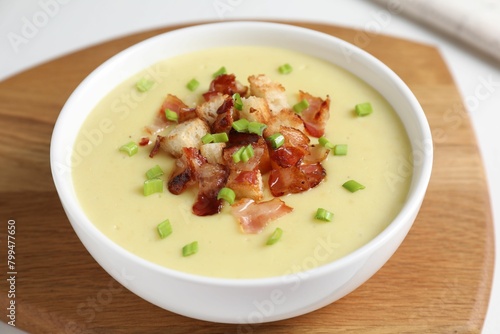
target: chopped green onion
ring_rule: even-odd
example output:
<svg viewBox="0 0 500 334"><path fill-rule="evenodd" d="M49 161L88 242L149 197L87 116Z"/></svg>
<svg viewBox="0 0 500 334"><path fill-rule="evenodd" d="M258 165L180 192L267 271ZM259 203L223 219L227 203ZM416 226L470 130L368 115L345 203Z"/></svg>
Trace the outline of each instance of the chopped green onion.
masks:
<svg viewBox="0 0 500 334"><path fill-rule="evenodd" d="M291 73L293 69L291 65L287 63L278 67L278 69L279 73L283 74L287 74Z"/></svg>
<svg viewBox="0 0 500 334"><path fill-rule="evenodd" d="M131 156L135 155L138 151L138 146L134 141L133 143L132 141L128 143L123 145L119 148L119 151L127 153L130 157Z"/></svg>
<svg viewBox="0 0 500 334"><path fill-rule="evenodd" d="M164 173L160 166L158 165L155 166L151 168L146 172L146 176L148 180L151 179L157 178L163 175Z"/></svg>
<svg viewBox="0 0 500 334"><path fill-rule="evenodd" d="M161 239L163 239L170 235L172 232L172 227L170 222L168 219L164 221L157 225L157 230L159 235Z"/></svg>
<svg viewBox="0 0 500 334"><path fill-rule="evenodd" d="M342 185L343 187L351 192L355 192L362 189L365 189L365 186L361 184L354 180L349 180Z"/></svg>
<svg viewBox="0 0 500 334"><path fill-rule="evenodd" d="M212 74L213 78L215 78L223 74L226 74L227 72L225 67L223 65L221 68L214 73Z"/></svg>
<svg viewBox="0 0 500 334"><path fill-rule="evenodd" d="M200 83L195 79L194 78L188 82L186 86L190 91L195 91L198 87Z"/></svg>
<svg viewBox="0 0 500 334"><path fill-rule="evenodd" d="M154 82L145 78L141 78L136 84L136 89L141 92L145 92L152 88L152 87L154 84Z"/></svg>
<svg viewBox="0 0 500 334"><path fill-rule="evenodd" d="M358 104L355 106L355 111L358 116L366 116L372 113L372 107L370 103L368 102L364 103Z"/></svg>
<svg viewBox="0 0 500 334"><path fill-rule="evenodd" d="M254 152L253 148L251 144L246 145L248 146L243 146L235 152L234 152L232 156L234 164L235 163L237 163L241 161L243 162L247 162L248 160L254 156Z"/></svg>
<svg viewBox="0 0 500 334"><path fill-rule="evenodd" d="M277 149L278 148L284 144L285 140L284 136L280 133L275 133L267 138L268 141L270 142L273 149Z"/></svg>
<svg viewBox="0 0 500 334"><path fill-rule="evenodd" d="M266 245L272 245L276 243L281 237L283 232L281 228L276 228L269 238L268 239L266 243Z"/></svg>
<svg viewBox="0 0 500 334"><path fill-rule="evenodd" d="M167 119L167 120L177 122L178 120L178 114L170 109L166 108L168 109L165 109L165 115Z"/></svg>
<svg viewBox="0 0 500 334"><path fill-rule="evenodd" d="M212 134L208 133L202 137L201 140L203 144L206 144L214 142L214 136Z"/></svg>
<svg viewBox="0 0 500 334"><path fill-rule="evenodd" d="M345 144L337 144L339 145L335 145L333 151L334 155L347 155L347 145Z"/></svg>
<svg viewBox="0 0 500 334"><path fill-rule="evenodd" d="M225 187L218 192L217 199L223 199L231 205L233 204L236 196L235 192L232 189Z"/></svg>
<svg viewBox="0 0 500 334"><path fill-rule="evenodd" d="M267 128L267 125L259 122L257 122L253 121L255 122L250 122L248 125L248 132L256 134L260 136L262 136L264 129Z"/></svg>
<svg viewBox="0 0 500 334"><path fill-rule="evenodd" d="M329 222L333 219L333 213L323 208L318 208L314 218L320 220L324 221Z"/></svg>
<svg viewBox="0 0 500 334"><path fill-rule="evenodd" d="M198 242L196 241L194 241L186 245L182 248L182 253L183 257L186 257L194 254L198 252Z"/></svg>
<svg viewBox="0 0 500 334"><path fill-rule="evenodd" d="M155 179L149 179L144 182L143 189L144 196L148 196L155 193L159 193L163 192L163 182L162 180L158 178L153 178Z"/></svg>
<svg viewBox="0 0 500 334"><path fill-rule="evenodd" d="M248 144L241 153L241 160L242 162L246 162L251 158L254 156L254 152L253 148L251 144Z"/></svg>
<svg viewBox="0 0 500 334"><path fill-rule="evenodd" d="M227 133L223 132L219 133L212 134L213 138L215 143L221 143L228 142L229 140Z"/></svg>
<svg viewBox="0 0 500 334"><path fill-rule="evenodd" d="M245 146L243 146L235 152L234 152L232 156L234 164L235 163L237 163L241 161L241 157L242 153L245 149Z"/></svg>
<svg viewBox="0 0 500 334"><path fill-rule="evenodd" d="M250 122L246 119L242 118L238 120L233 122L232 125L233 129L237 131L238 132L246 132L248 131L248 127Z"/></svg>
<svg viewBox="0 0 500 334"><path fill-rule="evenodd" d="M305 99L302 100L293 106L293 111L294 109L295 113L299 114L303 111L307 109L309 106L309 102Z"/></svg>
<svg viewBox="0 0 500 334"><path fill-rule="evenodd" d="M235 109L241 111L243 107L243 103L241 99L241 97L239 93L236 93L232 95L232 97L234 104Z"/></svg>
<svg viewBox="0 0 500 334"><path fill-rule="evenodd" d="M326 138L322 136L323 137L318 138L318 141L320 145L328 149L334 149L334 145Z"/></svg>

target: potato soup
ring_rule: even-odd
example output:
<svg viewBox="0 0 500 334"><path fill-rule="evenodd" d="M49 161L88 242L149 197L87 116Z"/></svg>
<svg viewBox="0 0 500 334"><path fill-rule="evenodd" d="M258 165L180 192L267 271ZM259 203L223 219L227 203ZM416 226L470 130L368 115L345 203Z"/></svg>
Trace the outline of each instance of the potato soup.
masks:
<svg viewBox="0 0 500 334"><path fill-rule="evenodd" d="M230 278L253 278L277 276L307 270L341 258L369 242L388 226L403 206L410 185L412 172L411 147L403 126L394 110L380 94L358 78L331 63L288 50L268 47L241 46L206 50L165 60L133 76L111 91L96 107L85 122L77 138L74 150L82 158L72 167L75 192L87 216L100 231L120 246L142 258L162 266L183 272L206 276ZM269 223L262 232L254 234L243 233L236 218L230 212L230 204L224 203L221 213L209 216L196 216L191 212L198 189L191 187L178 196L166 190L145 197L142 190L146 171L158 164L164 172L162 181L167 182L176 160L163 151L149 158L152 145L140 146L137 154L130 156L118 150L125 143L147 137L154 143L154 137L144 131L146 126L152 123L167 94L175 95L191 108L202 101L202 94L208 90L214 72L223 66L244 85L248 85L247 78L252 75L264 74L285 87L288 101L291 106L297 103L299 90L321 97L330 96L330 115L324 135L332 144L346 144L349 152L341 156L330 153L322 163L327 175L319 185L304 192L280 197L293 211ZM362 118L355 114L354 105L370 101L374 112ZM171 222L172 233L163 240L158 236L157 225L167 219ZM324 208L334 214L329 223L314 218L317 208ZM348 180L356 180L366 187L352 193L341 186ZM198 242L198 253L184 257L181 248L194 241ZM284 233L274 245L265 245L268 239L278 226ZM154 84L143 93L136 88L136 83L145 78ZM277 68L287 62L294 69L288 74L281 74ZM200 83L193 92L185 86L193 77ZM318 138L311 137L311 144L318 144ZM266 189L265 199L272 198ZM92 149L83 151L92 142ZM264 184L267 189L267 179L264 175Z"/></svg>

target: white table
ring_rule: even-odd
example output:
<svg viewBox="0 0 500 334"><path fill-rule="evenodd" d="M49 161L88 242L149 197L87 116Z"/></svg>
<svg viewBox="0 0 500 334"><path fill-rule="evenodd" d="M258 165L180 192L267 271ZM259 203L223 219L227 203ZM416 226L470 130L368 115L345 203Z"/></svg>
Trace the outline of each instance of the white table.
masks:
<svg viewBox="0 0 500 334"><path fill-rule="evenodd" d="M137 1L89 0L85 1L67 0L1 0L0 5L0 80L45 61L103 41L145 30L177 24L228 19L250 19L299 20L340 25L404 38L437 46L447 63L467 106L482 154L489 185L495 226L495 242L500 242L500 164L500 64L488 60L479 53L452 39L406 18L392 14L384 8L369 1L357 0L276 0L272 1L258 0L163 0ZM485 334L500 334L500 247L497 247L494 280L490 304L483 330ZM500 15L500 0L482 0L476 2L479 7L486 3ZM0 333L21 333L17 330L0 322ZM456 4L458 0L446 0ZM489 93L478 95L479 91ZM489 83L485 91L485 81Z"/></svg>

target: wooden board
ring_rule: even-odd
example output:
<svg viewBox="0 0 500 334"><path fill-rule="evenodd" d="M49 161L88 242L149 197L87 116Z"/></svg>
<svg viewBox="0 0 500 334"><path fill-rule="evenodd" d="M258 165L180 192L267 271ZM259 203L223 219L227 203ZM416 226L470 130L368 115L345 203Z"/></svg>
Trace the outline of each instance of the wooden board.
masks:
<svg viewBox="0 0 500 334"><path fill-rule="evenodd" d="M3 276L10 270L6 267L7 220L14 219L16 228L16 327L35 333L333 333L479 333L484 320L491 286L494 244L488 194L482 165L473 132L459 94L443 60L435 48L403 40L327 25L301 23L297 25L323 31L358 45L379 58L395 71L411 88L424 108L435 137L435 163L431 182L421 211L413 228L400 248L385 266L364 285L341 300L315 312L297 318L266 324L241 326L210 323L186 318L161 309L146 302L119 285L99 267L76 237L63 211L55 190L49 169L49 142L54 123L65 101L81 80L106 59L127 47L144 39L175 28L161 29L126 37L80 51L41 65L0 83L0 172L1 252L0 308L5 311L9 301L7 283Z"/></svg>

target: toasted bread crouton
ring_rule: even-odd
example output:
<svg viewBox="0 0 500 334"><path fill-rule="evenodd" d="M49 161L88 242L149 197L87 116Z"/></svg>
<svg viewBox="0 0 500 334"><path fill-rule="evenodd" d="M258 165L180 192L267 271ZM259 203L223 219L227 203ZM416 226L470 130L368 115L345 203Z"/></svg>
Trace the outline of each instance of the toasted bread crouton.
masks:
<svg viewBox="0 0 500 334"><path fill-rule="evenodd" d="M181 156L183 147L194 147L199 149L202 143L201 139L205 134L209 133L209 127L205 122L198 118L194 118L184 122L177 124L161 143L161 148L177 158Z"/></svg>
<svg viewBox="0 0 500 334"><path fill-rule="evenodd" d="M305 128L302 120L293 110L289 109L282 109L277 116L272 116L267 124L268 125L264 132L264 136L267 137L279 131L281 126L285 126L297 129L305 133Z"/></svg>
<svg viewBox="0 0 500 334"><path fill-rule="evenodd" d="M224 164L223 154L223 150L226 145L225 143L207 143L209 144L205 144L201 145L200 150L201 154L206 158L209 163L214 164Z"/></svg>
<svg viewBox="0 0 500 334"><path fill-rule="evenodd" d="M240 112L240 118L244 118L251 122L253 121L262 123L267 124L271 116L270 112L269 107L266 100L260 97L252 96L247 97L249 98L242 98L242 102L243 104L242 109Z"/></svg>
<svg viewBox="0 0 500 334"><path fill-rule="evenodd" d="M256 169L255 170L249 171L231 170L226 186L234 191L237 199L245 198L249 198L258 201L263 198L263 185L262 176L260 170Z"/></svg>
<svg viewBox="0 0 500 334"><path fill-rule="evenodd" d="M265 98L269 106L270 111L273 116L278 114L282 109L288 109L289 105L287 101L287 97L285 92L285 88L280 84L276 82L273 82L270 78L262 74L257 76L250 76L248 80L250 84L250 94L255 96Z"/></svg>
<svg viewBox="0 0 500 334"><path fill-rule="evenodd" d="M196 113L198 117L203 120L210 125L213 124L217 117L217 111L227 97L229 95L217 94L211 96L209 100L204 102L196 107Z"/></svg>

